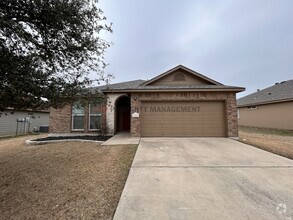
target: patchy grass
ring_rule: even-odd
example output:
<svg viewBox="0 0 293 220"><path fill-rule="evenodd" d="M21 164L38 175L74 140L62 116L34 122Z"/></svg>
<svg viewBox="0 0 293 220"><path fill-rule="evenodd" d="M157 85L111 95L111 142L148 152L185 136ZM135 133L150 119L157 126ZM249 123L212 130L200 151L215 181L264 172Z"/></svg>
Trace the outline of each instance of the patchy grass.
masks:
<svg viewBox="0 0 293 220"><path fill-rule="evenodd" d="M0 140L9 139L19 137L26 137L24 136L28 137L32 137L32 136L33 135L34 138L35 137L36 139L37 135L46 137L47 136L49 135L46 133L41 133L43 134L39 133L34 133L36 134L28 134L18 135L12 135L0 136Z"/></svg>
<svg viewBox="0 0 293 220"><path fill-rule="evenodd" d="M266 129L257 128L241 127L240 126L239 133L240 141L254 146L267 151L292 159L293 159L293 131Z"/></svg>
<svg viewBox="0 0 293 220"><path fill-rule="evenodd" d="M293 136L293 130L284 130L276 129L262 128L248 127L240 126L240 131L248 133L254 133L270 135L288 136Z"/></svg>
<svg viewBox="0 0 293 220"><path fill-rule="evenodd" d="M102 146L95 143L87 142L67 142L33 146L25 145L24 140L36 137L34 136L26 136L0 140L0 219L112 219L115 210L125 183L134 156L138 145L124 145Z"/></svg>

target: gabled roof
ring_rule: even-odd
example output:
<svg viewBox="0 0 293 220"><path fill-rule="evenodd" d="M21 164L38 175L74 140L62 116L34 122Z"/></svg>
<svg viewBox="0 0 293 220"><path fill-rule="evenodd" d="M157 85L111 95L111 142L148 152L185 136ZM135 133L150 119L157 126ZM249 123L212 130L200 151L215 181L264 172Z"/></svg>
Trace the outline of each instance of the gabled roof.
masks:
<svg viewBox="0 0 293 220"><path fill-rule="evenodd" d="M179 65L175 67L153 78L149 80L144 82L142 85L142 86L146 86L149 85L154 82L169 74L170 74L180 69L182 69L191 74L206 81L211 83L215 85L224 85L220 83L205 76L186 67L182 65Z"/></svg>
<svg viewBox="0 0 293 220"><path fill-rule="evenodd" d="M280 102L288 101L292 100L293 102L293 80L287 80L289 81L284 81L280 83L276 83L276 84L272 86L256 92L241 98L237 100L237 105L238 107L242 107L256 105L266 104Z"/></svg>
<svg viewBox="0 0 293 220"><path fill-rule="evenodd" d="M177 90L184 91L225 91L238 92L246 90L242 87L228 86L220 83L202 75L181 65L180 65L150 80L146 81L142 80L138 80L130 81L102 86L95 87L94 89L97 89L104 93L127 92L156 92L156 91L160 92L179 91ZM182 69L193 75L202 79L210 83L211 84L175 84L171 85L167 84L157 85L152 85L152 81L153 82L179 69Z"/></svg>

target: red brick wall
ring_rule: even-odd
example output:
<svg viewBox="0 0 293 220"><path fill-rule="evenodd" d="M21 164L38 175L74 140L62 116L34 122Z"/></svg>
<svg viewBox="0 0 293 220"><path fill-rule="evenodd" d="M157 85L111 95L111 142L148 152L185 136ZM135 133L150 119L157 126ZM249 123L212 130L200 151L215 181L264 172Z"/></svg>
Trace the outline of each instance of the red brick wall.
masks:
<svg viewBox="0 0 293 220"><path fill-rule="evenodd" d="M72 131L72 105L68 105L61 109L50 108L50 112L49 129L50 133L70 133L74 132L81 133L97 133L97 131L89 131L89 106L86 106L84 110L84 130L76 131ZM102 125L105 126L106 124L106 105L102 105L101 107L102 115Z"/></svg>
<svg viewBox="0 0 293 220"><path fill-rule="evenodd" d="M50 133L67 133L71 131L71 107L72 106L68 105L61 109L56 109L51 107L50 109L49 128Z"/></svg>
<svg viewBox="0 0 293 220"><path fill-rule="evenodd" d="M236 94L232 92L172 92L166 93L135 93L131 94L131 113L139 112L141 105L141 101L191 101L189 100L198 101L225 101L226 107L227 129L227 137L238 137L238 127L236 101ZM140 136L140 117L136 118L131 118L131 134L134 136Z"/></svg>

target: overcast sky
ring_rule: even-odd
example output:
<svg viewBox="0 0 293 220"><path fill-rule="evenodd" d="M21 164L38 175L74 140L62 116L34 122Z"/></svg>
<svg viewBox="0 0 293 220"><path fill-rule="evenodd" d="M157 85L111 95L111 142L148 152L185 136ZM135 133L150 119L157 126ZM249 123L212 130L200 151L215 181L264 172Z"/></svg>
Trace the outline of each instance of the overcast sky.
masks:
<svg viewBox="0 0 293 220"><path fill-rule="evenodd" d="M140 79L149 79L180 64L184 65L224 84L246 87L246 91L238 94L238 98L243 96L272 85L276 82L293 79L293 0L287 0L200 0L103 0L99 0L99 4L109 22L113 22L113 33L102 36L115 44L106 52L106 62L111 65L106 70L116 76L111 83Z"/></svg>

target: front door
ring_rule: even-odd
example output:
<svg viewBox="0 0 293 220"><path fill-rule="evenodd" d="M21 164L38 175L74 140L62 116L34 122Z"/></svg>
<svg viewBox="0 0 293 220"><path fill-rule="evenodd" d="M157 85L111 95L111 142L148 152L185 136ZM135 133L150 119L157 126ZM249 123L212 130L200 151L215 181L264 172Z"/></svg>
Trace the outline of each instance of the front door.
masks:
<svg viewBox="0 0 293 220"><path fill-rule="evenodd" d="M123 96L119 98L118 99L116 103L116 130L117 132L124 131L130 131L130 98L127 96Z"/></svg>

